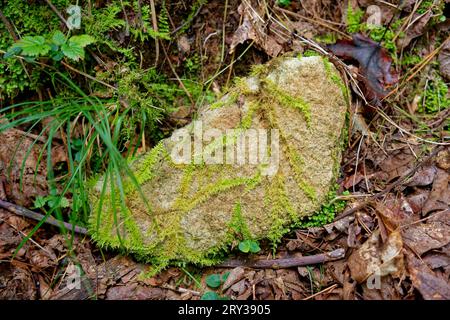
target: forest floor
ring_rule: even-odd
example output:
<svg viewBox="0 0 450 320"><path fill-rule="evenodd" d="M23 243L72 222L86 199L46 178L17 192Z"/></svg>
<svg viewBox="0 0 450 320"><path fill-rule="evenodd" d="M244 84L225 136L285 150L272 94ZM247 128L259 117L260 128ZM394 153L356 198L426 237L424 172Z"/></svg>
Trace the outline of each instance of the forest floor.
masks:
<svg viewBox="0 0 450 320"><path fill-rule="evenodd" d="M205 80L223 66L229 66L212 83L212 92L228 86L233 77L245 75L251 66L292 51L302 55L327 53L343 74L351 90L349 113L350 125L338 183L339 200L345 200L345 208L324 226L294 230L284 237L275 252L268 243L262 243L260 253L250 255L235 252L220 266L200 268L196 266L170 267L151 277L142 276L149 267L117 252L100 249L87 236L76 234L69 249L64 235L55 227L44 223L16 253L17 247L36 225L36 221L19 215L5 205L0 210L0 299L199 299L203 297L246 300L283 299L353 299L450 299L450 150L449 129L450 93L447 88L450 76L450 1L403 1L400 8L397 1L348 1L353 8L349 11L347 1L318 0L274 1L205 1L192 17L191 27L171 42L160 41L160 69L172 77L179 77L174 71L189 57L203 57L200 70ZM27 169L39 166L37 151L27 159L23 186L0 175L0 200L36 210L36 183L45 185L45 169L27 176ZM37 136L15 128L3 133L0 151L1 163L21 163L26 156L23 151L11 152L13 145L30 146ZM377 63L366 63L354 53L359 48L349 32L362 34L383 45L386 50L375 57ZM160 124L167 133L191 120L194 109L181 105L177 111L166 116ZM68 159L63 142L51 145L54 164ZM272 259L271 267L260 267L257 261ZM386 85L386 93L379 93L374 86ZM344 254L333 257L328 254L342 248ZM320 263L310 264L310 255ZM45 195L47 188L43 187L39 194ZM332 46L339 39L347 40ZM173 18L178 12L169 12Z"/></svg>

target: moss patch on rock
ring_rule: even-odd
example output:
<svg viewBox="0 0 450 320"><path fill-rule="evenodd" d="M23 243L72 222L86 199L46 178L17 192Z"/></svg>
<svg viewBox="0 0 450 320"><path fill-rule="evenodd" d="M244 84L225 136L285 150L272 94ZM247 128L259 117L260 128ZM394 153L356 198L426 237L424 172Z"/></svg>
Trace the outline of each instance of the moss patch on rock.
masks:
<svg viewBox="0 0 450 320"><path fill-rule="evenodd" d="M198 118L202 126L200 143L196 122L174 132L171 138L166 139L130 165L140 186L140 191L130 181L124 180L124 205L120 205L121 194L114 183L105 188L99 182L91 188L92 213L90 227L93 238L101 245L116 248L123 248L144 260L161 267L176 261L204 265L213 265L238 237L257 240L267 238L276 244L289 227L320 209L335 181L337 168L341 158L341 133L345 126L346 101L339 76L333 65L319 57L285 57L276 59L261 67L249 77L240 79L220 101L200 110ZM261 132L269 132L264 141L260 139L258 145L267 142L267 148L252 150L258 153L257 159L278 159L275 171L272 163L253 161L250 152L236 161L239 152L251 150L245 139ZM191 162L186 163L175 162L173 156L181 140L174 140L183 132L187 132L182 141L193 143L189 150ZM223 155L222 162L213 163L206 161L206 154ZM202 135L212 128L217 133L213 138ZM239 150L238 143L248 147ZM112 177L108 177L109 181L117 181Z"/></svg>

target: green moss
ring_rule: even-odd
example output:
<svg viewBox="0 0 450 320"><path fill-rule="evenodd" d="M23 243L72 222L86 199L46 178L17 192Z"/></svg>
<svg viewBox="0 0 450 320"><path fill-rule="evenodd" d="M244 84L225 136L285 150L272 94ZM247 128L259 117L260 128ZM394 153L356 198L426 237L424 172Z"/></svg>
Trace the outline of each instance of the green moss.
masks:
<svg viewBox="0 0 450 320"><path fill-rule="evenodd" d="M315 36L314 39L318 42L325 44L334 44L337 40L337 38L335 34L333 33L327 33L327 34Z"/></svg>
<svg viewBox="0 0 450 320"><path fill-rule="evenodd" d="M241 202L237 201L234 207L232 217L228 225L231 231L229 234L229 241L235 240L236 236L240 238L240 240L248 239L252 239L252 236L247 224L242 215L242 209Z"/></svg>
<svg viewBox="0 0 450 320"><path fill-rule="evenodd" d="M302 228L317 227L322 226L333 221L337 214L339 214L345 208L346 202L345 200L336 200L336 191L339 186L335 185L329 192L325 201L320 210L312 215L295 224L295 228ZM342 195L347 195L350 193L346 191Z"/></svg>
<svg viewBox="0 0 450 320"><path fill-rule="evenodd" d="M305 51L301 56L305 57L320 56L320 54L318 52L311 49L309 49Z"/></svg>
<svg viewBox="0 0 450 320"><path fill-rule="evenodd" d="M151 180L155 177L155 171L154 169L156 164L163 160L161 158L168 158L167 156L168 154L163 141L161 141L154 147L152 149L139 164L139 169L135 172L135 176L137 181L140 185L147 182ZM162 157L164 155L167 157Z"/></svg>
<svg viewBox="0 0 450 320"><path fill-rule="evenodd" d="M280 242L283 235L290 231L290 225L297 222L299 219L299 215L294 209L285 189L285 179L281 174L277 174L273 179L271 184L268 188L264 201L266 206L270 209L270 217L272 222L268 237L273 247L276 248L277 244Z"/></svg>
<svg viewBox="0 0 450 320"><path fill-rule="evenodd" d="M255 76L261 78L262 78L267 74L269 66L265 64L255 64L257 65L253 65L251 68L250 76Z"/></svg>
<svg viewBox="0 0 450 320"><path fill-rule="evenodd" d="M255 114L260 108L260 103L252 100L248 102L248 110L244 116L242 118L241 123L241 127L244 129L248 129L250 128L252 124L253 118Z"/></svg>
<svg viewBox="0 0 450 320"><path fill-rule="evenodd" d="M271 81L267 80L264 84L265 88L272 99L274 99L281 105L287 108L292 108L300 111L300 112L304 117L307 124L310 124L311 116L310 108L309 104L300 97L296 98L293 97Z"/></svg>
<svg viewBox="0 0 450 320"><path fill-rule="evenodd" d="M259 174L252 177L246 177L228 178L217 181L219 182L209 184L200 189L198 192L188 199L179 198L175 203L174 208L183 212L187 212L191 210L195 207L204 202L211 197L229 189L234 188L240 186L254 186L256 181L260 175Z"/></svg>
<svg viewBox="0 0 450 320"><path fill-rule="evenodd" d="M430 114L438 112L444 109L449 108L450 104L450 99L448 96L448 86L440 76L436 75L433 81L429 81L426 89L423 95L423 103L419 103L418 107L418 111L422 113L428 113Z"/></svg>
<svg viewBox="0 0 450 320"><path fill-rule="evenodd" d="M224 97L216 102L212 103L209 107L209 109L213 110L216 109L232 105L236 103L239 97L239 92L236 90L234 90L229 92L227 97Z"/></svg>
<svg viewBox="0 0 450 320"><path fill-rule="evenodd" d="M364 15L364 11L359 8L353 9L353 8L349 0L348 2L347 11L346 24L347 28L347 32L351 33L355 33L360 32L362 19Z"/></svg>
<svg viewBox="0 0 450 320"><path fill-rule="evenodd" d="M327 76L330 80L340 88L344 98L346 101L347 105L349 105L349 91L347 87L341 78L334 69L335 69L334 65L327 59L329 58L324 57L323 60L324 65Z"/></svg>

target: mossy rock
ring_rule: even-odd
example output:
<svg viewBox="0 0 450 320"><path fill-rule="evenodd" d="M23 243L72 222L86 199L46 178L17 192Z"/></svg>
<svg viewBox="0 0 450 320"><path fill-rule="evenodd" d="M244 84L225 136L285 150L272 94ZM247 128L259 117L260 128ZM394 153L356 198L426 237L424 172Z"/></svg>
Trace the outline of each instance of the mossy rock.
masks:
<svg viewBox="0 0 450 320"><path fill-rule="evenodd" d="M290 57L278 58L263 66L258 66L248 78L238 79L230 92L217 102L200 110L198 116L203 128L201 136L210 128L222 133L210 141L199 141L198 122L194 122L184 128L176 130L171 137L162 141L150 151L132 163L131 167L140 186L140 191L126 178L124 187L126 207L120 204L119 190L111 194L110 187L106 187L101 201L102 209L98 209L103 180L98 181L91 191L92 213L90 229L93 237L99 244L115 248L122 247L147 261L163 266L175 261L208 265L217 261L218 254L225 251L236 240L268 238L276 243L292 224L320 209L335 181L341 158L342 133L345 126L346 103L344 87L334 66L324 59L317 56L300 58ZM207 162L204 154L227 157L227 150L232 150L244 135L255 130L270 132L266 146L255 163L248 153L241 163L230 161L224 164ZM179 138L184 136L185 142L197 141L190 152L191 160L188 164L175 161L174 154L179 154ZM260 159L275 159L278 154L278 167L275 161L264 162Z"/></svg>

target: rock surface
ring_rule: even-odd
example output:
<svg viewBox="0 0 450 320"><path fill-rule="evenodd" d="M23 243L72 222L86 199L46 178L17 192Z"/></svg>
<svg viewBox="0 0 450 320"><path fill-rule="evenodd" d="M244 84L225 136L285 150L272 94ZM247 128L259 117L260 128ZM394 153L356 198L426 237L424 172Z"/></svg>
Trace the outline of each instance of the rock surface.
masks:
<svg viewBox="0 0 450 320"><path fill-rule="evenodd" d="M126 208L119 203L119 191L107 185L100 211L98 201L104 180L100 179L92 189L91 196L92 207L91 232L99 244L111 247L123 247L150 262L163 265L175 260L207 265L217 261L217 254L240 240L268 238L276 243L287 230L289 226L319 209L335 180L341 157L342 132L345 125L346 104L343 93L345 88L333 65L320 57L284 57L272 60L268 65L255 67L250 77L236 80L234 87L219 101L199 111L198 119L184 128L176 130L171 137L162 141L149 152L130 165L140 186L141 192L129 180L124 183ZM112 202L116 203L116 210L112 209ZM96 212L101 212L99 221Z"/></svg>

